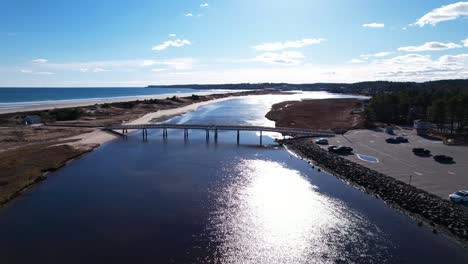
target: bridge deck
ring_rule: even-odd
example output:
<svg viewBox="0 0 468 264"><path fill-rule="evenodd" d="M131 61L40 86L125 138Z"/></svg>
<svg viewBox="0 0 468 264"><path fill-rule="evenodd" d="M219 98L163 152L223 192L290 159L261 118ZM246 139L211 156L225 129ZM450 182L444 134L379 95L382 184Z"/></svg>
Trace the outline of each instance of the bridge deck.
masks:
<svg viewBox="0 0 468 264"><path fill-rule="evenodd" d="M114 130L121 129L189 129L212 130L226 130L237 131L235 130L244 131L261 131L270 132L285 133L300 134L320 136L334 136L335 134L331 132L325 131L318 131L307 129L292 128L278 127L254 126L238 125L218 125L196 124L164 124L145 124L125 125L125 124L106 127L106 129L110 129Z"/></svg>
<svg viewBox="0 0 468 264"><path fill-rule="evenodd" d="M274 127L259 126L237 125L223 125L201 124L176 124L163 123L159 124L125 124L109 126L89 125L58 124L47 124L48 126L65 127L99 128L109 130L120 130L151 129L188 129L211 130L249 131L255 131L274 132L286 134L299 134L313 136L323 136L328 137L335 136L334 132L324 131L319 131L307 129L296 128Z"/></svg>

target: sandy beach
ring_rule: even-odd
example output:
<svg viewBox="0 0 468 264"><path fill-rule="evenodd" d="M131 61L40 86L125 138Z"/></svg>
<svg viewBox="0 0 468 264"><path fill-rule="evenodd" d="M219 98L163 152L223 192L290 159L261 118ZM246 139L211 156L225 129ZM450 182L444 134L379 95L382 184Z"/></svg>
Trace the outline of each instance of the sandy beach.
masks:
<svg viewBox="0 0 468 264"><path fill-rule="evenodd" d="M197 103L191 104L187 106L177 108L162 110L146 114L138 118L124 123L133 125L138 124L146 124L151 123L151 120L159 119L160 122L178 115L181 115L191 111L194 111L203 106L206 105L223 101L239 97L238 96L234 96L232 97L223 98ZM63 144L68 144L77 147L100 145L105 143L116 138L116 136L112 134L106 132L99 129L94 129L94 131L90 133L81 134L73 137L66 138L66 140L73 140L73 142Z"/></svg>
<svg viewBox="0 0 468 264"><path fill-rule="evenodd" d="M56 108L58 109L62 108L81 107L97 104L113 103L124 102L129 102L139 100L162 99L175 95L179 97L183 97L190 96L193 94L204 96L205 95L220 94L227 93L235 91L232 91L221 90L216 92L211 91L209 92L204 91L189 93L182 93L166 94L158 95L140 96L122 97L103 99L91 100L77 100L73 102L49 103L45 104L28 106L24 106L16 108L6 109L0 109L0 114L12 113L25 112L38 111L52 109Z"/></svg>

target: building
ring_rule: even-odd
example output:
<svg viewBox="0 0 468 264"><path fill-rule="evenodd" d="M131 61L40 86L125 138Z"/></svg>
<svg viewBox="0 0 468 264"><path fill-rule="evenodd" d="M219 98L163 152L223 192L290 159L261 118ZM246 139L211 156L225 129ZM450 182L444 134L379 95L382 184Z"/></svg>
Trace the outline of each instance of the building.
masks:
<svg viewBox="0 0 468 264"><path fill-rule="evenodd" d="M37 115L26 115L28 116L24 117L23 122L25 125L29 125L40 124L41 122L41 117Z"/></svg>

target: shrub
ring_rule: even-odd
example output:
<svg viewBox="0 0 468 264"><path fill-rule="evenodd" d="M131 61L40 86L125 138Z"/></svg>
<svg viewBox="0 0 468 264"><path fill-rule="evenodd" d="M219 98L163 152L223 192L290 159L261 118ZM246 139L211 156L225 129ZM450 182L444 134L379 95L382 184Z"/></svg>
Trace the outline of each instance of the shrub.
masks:
<svg viewBox="0 0 468 264"><path fill-rule="evenodd" d="M51 111L50 111L49 115L55 120L60 121L77 120L78 119L83 115L83 111L79 108L67 108L63 109L55 109Z"/></svg>

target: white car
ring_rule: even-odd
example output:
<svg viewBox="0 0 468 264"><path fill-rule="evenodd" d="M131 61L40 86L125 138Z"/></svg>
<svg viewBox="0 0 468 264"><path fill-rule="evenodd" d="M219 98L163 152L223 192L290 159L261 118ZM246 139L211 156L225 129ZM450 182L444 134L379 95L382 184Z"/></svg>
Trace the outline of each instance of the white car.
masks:
<svg viewBox="0 0 468 264"><path fill-rule="evenodd" d="M314 141L316 142L314 143L324 145L328 145L328 140L325 138L320 138Z"/></svg>
<svg viewBox="0 0 468 264"><path fill-rule="evenodd" d="M449 194L449 199L454 202L459 203L463 203L468 202L468 190L460 190L462 191L458 191L450 195Z"/></svg>

